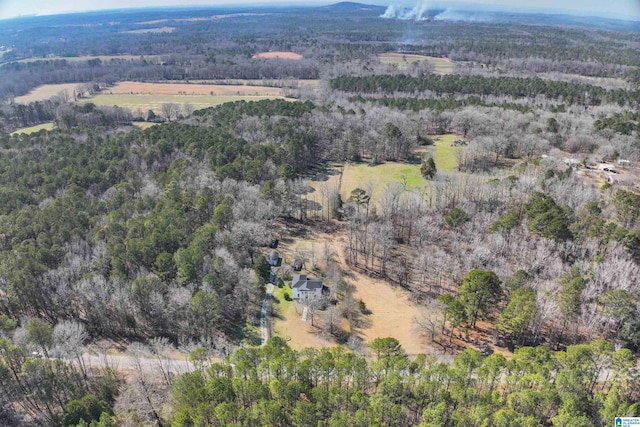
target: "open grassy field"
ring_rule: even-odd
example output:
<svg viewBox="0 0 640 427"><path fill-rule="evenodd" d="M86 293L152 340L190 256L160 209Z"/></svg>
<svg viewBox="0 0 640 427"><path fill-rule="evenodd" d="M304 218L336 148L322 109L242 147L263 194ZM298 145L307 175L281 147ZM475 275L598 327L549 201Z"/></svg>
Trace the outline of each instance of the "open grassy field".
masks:
<svg viewBox="0 0 640 427"><path fill-rule="evenodd" d="M434 138L434 144L435 148L434 153L434 160L438 170L447 171L456 171L458 164L457 165L456 153L457 147L453 146L453 141L460 138L459 136L452 134L447 134Z"/></svg>
<svg viewBox="0 0 640 427"><path fill-rule="evenodd" d="M82 99L81 102L90 102L97 105L112 106L119 106L133 110L140 109L144 111L150 109L154 110L155 114L159 114L163 103L192 104L196 109L200 109L225 103L243 100L250 101L256 101L265 99L284 98L279 96L229 96L207 95L120 95L100 94L92 97Z"/></svg>
<svg viewBox="0 0 640 427"><path fill-rule="evenodd" d="M374 201L377 193L383 192L387 185L395 183L402 183L406 182L407 189L416 189L423 185L425 181L420 172L420 164L414 164L394 162L387 162L379 165L370 165L369 163L349 164L345 164L342 178L341 193L343 199L348 198L352 190L365 187L371 183L374 190L373 195Z"/></svg>
<svg viewBox="0 0 640 427"><path fill-rule="evenodd" d="M273 58L298 60L303 58L303 56L297 53L292 52L274 51L264 52L253 55L253 58L273 59Z"/></svg>
<svg viewBox="0 0 640 427"><path fill-rule="evenodd" d="M352 190L356 188L373 189L372 202L376 201L378 197L388 185L399 184L406 184L406 190L416 190L427 184L420 172L420 164L396 162L387 162L377 165L363 162L355 164L334 165L329 174L321 179L311 180L307 182L315 191L306 195L307 199L322 205L323 201L322 191L323 187L328 190L339 187L343 200L347 200ZM461 137L454 134L447 134L434 137L434 146L421 148L417 151L421 156L427 153L433 155L436 166L439 171L453 172L457 170L457 163L456 152L458 148L453 146L453 141Z"/></svg>
<svg viewBox="0 0 640 427"><path fill-rule="evenodd" d="M81 102L91 102L97 105L118 106L134 110L139 109L146 110L151 109L158 113L164 103L191 104L197 109L204 108L228 102L243 100L253 101L266 99L283 98L283 89L276 87L240 85L219 85L176 83L155 83L133 82L121 82L110 88L104 90L94 96L82 99Z"/></svg>
<svg viewBox="0 0 640 427"><path fill-rule="evenodd" d="M27 94L22 96L16 97L15 100L16 103L20 103L27 104L31 102L40 101L46 100L65 90L71 94L80 83L66 83L64 84L59 84L43 85L36 88Z"/></svg>
<svg viewBox="0 0 640 427"><path fill-rule="evenodd" d="M409 64L416 62L428 61L434 65L436 74L452 74L455 70L455 63L447 58L432 57L428 56L392 52L388 53L385 53L378 55L380 61L385 64L394 64L401 68L405 68L409 66Z"/></svg>
<svg viewBox="0 0 640 427"><path fill-rule="evenodd" d="M30 127L22 128L15 131L11 133L11 135L24 134L31 134L39 131L44 129L45 130L51 130L55 128L55 125L52 123L44 123L46 124L42 124Z"/></svg>

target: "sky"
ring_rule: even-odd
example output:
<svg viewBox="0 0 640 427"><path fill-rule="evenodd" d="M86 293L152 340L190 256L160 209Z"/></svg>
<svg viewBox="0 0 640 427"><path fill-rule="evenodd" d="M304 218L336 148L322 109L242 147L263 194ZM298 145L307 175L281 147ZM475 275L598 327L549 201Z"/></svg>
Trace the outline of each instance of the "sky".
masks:
<svg viewBox="0 0 640 427"><path fill-rule="evenodd" d="M243 3L273 5L278 3L315 4L329 4L334 1L276 0L243 0L239 1L225 0L64 0L0 0L0 19L4 19L24 15L41 15L117 8L173 6L200 5L214 6L219 5L237 5ZM590 15L640 19L640 0L613 0L609 1L597 0L483 0L479 1L467 0L448 0L449 4L462 3L487 4L497 6L544 8L562 9L569 11L575 11ZM410 5L411 0L369 0L355 0L364 3L386 5L390 3Z"/></svg>

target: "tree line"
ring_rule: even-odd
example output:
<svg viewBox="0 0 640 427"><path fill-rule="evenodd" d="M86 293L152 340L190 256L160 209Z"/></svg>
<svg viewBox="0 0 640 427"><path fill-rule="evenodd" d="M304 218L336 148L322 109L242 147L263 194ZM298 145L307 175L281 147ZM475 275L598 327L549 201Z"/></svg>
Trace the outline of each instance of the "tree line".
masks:
<svg viewBox="0 0 640 427"><path fill-rule="evenodd" d="M449 94L506 95L516 98L534 98L539 95L571 104L598 105L603 102L635 105L637 97L635 92L620 89L614 90L606 90L600 87L586 84L575 84L538 78L494 77L451 75L433 75L414 77L403 75L379 75L358 77L345 75L330 80L331 89L355 93L366 93L381 92L389 94L396 93L414 93L430 91L438 95Z"/></svg>
<svg viewBox="0 0 640 427"><path fill-rule="evenodd" d="M635 360L628 350L614 351L610 343L600 341L569 347L564 351L553 352L544 347L527 347L517 350L510 361L498 353L483 357L477 350L468 349L459 354L450 365L438 361L436 357L420 355L410 360L394 338L376 338L369 344L370 360L340 348L292 351L281 338L272 338L265 347L237 350L226 362L206 364L201 369L177 378L172 386L172 401L175 409L169 419L174 426L198 425L325 426L359 426L384 425L407 426L452 426L460 424L502 426L566 425L587 426L608 424L618 415L639 415L637 380L633 374Z"/></svg>

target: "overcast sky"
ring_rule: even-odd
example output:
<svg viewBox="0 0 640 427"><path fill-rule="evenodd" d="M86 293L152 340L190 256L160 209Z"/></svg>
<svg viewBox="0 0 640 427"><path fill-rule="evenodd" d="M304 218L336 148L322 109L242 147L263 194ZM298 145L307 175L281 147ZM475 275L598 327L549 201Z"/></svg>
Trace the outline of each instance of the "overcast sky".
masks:
<svg viewBox="0 0 640 427"><path fill-rule="evenodd" d="M290 3L304 4L317 3L329 4L333 1L318 1L290 0L286 1L262 0L247 0L241 1L219 0L62 0L0 0L0 19L33 14L48 14L117 8L184 5L237 5L242 3L263 4ZM613 0L609 1L599 0L483 0L479 1L467 0L450 0L449 3L460 2L499 5L507 5L511 7L530 7L574 10L589 14L598 15L626 17L640 19L640 0ZM360 0L361 3L377 4L381 5L388 4L383 0ZM390 0L389 2L397 4L410 4L412 0Z"/></svg>

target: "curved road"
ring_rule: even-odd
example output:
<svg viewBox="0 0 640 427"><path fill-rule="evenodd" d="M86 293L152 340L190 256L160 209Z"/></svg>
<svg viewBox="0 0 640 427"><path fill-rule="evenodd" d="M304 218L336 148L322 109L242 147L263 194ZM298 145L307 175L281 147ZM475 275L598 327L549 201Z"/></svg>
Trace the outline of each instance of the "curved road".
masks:
<svg viewBox="0 0 640 427"><path fill-rule="evenodd" d="M266 316L267 314L267 308L272 294L274 290L274 285L269 283L267 287L264 299L262 306L260 315L260 319L261 337L262 341L261 345L264 346L269 338L269 333Z"/></svg>

